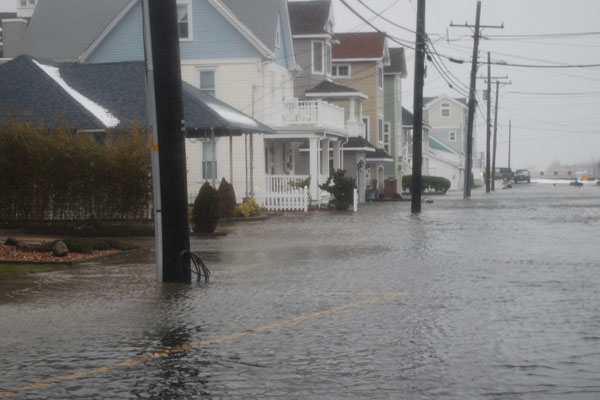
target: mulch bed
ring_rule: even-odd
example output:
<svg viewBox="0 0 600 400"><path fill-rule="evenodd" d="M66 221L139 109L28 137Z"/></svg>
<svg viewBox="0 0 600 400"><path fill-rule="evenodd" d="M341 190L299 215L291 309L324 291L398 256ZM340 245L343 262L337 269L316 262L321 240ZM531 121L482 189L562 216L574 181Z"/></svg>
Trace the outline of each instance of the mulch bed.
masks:
<svg viewBox="0 0 600 400"><path fill-rule="evenodd" d="M83 261L101 256L114 254L120 252L120 250L95 250L88 254L76 253L70 253L64 257L57 257L52 254L52 252L24 252L17 249L17 247L0 244L0 262L5 263L15 262L20 264L23 263L64 263L64 264Z"/></svg>

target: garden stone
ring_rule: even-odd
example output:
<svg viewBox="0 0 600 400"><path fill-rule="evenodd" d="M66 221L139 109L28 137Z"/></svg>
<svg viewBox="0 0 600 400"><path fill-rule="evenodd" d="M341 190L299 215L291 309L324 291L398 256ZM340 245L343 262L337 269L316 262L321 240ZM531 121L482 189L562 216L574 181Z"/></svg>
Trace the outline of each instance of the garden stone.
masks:
<svg viewBox="0 0 600 400"><path fill-rule="evenodd" d="M53 255L58 257L62 257L66 256L69 252L69 250L66 244L62 241L59 241L53 246L52 251Z"/></svg>

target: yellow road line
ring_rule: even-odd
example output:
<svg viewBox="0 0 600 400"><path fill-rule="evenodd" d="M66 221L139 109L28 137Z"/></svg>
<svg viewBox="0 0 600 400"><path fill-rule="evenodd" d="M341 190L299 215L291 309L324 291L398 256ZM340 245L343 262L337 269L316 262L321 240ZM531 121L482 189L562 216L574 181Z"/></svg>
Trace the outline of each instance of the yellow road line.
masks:
<svg viewBox="0 0 600 400"><path fill-rule="evenodd" d="M163 358L172 354L184 352L214 344L243 337L252 334L266 331L318 317L342 311L389 300L407 295L405 293L400 292L369 299L349 304L339 306L316 312L310 313L253 329L246 330L212 339L202 341L179 347L172 348L162 351L143 356L131 358L119 363L100 367L47 380L39 382L2 392L0 392L0 398L4 398L27 391L38 390L43 389L54 384L71 381L78 379L111 371L116 369L129 367L138 364L151 360Z"/></svg>

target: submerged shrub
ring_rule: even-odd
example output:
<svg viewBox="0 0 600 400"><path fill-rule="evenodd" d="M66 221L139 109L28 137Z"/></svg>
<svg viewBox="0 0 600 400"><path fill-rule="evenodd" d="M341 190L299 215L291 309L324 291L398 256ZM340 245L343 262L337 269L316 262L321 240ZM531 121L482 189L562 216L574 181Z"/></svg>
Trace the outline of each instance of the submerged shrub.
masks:
<svg viewBox="0 0 600 400"><path fill-rule="evenodd" d="M215 189L206 181L202 186L195 200L192 212L192 227L194 232L203 233L213 233L216 229L217 223L220 216L220 207L219 192Z"/></svg>
<svg viewBox="0 0 600 400"><path fill-rule="evenodd" d="M332 172L324 184L320 185L321 189L329 192L335 198L329 202L336 210L347 210L353 203L353 193L355 185L355 181L354 178L348 177L345 176L345 170L339 169Z"/></svg>
<svg viewBox="0 0 600 400"><path fill-rule="evenodd" d="M257 202L253 199L245 199L242 204L238 205L236 208L236 216L245 218L255 216L260 216L260 208Z"/></svg>

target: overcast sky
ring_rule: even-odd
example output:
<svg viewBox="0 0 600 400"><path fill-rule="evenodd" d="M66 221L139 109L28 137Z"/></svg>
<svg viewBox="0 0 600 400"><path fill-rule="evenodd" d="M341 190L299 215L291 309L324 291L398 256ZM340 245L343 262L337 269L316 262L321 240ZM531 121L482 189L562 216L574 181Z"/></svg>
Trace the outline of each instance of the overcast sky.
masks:
<svg viewBox="0 0 600 400"><path fill-rule="evenodd" d="M515 67L492 65L492 76L508 76L512 84L501 87L499 106L499 126L497 166L505 166L508 162L508 125L512 120L512 168L544 169L553 162L570 163L586 163L600 159L600 67L555 69ZM479 62L486 61L488 51L492 52L492 61L504 61L515 64L541 65L567 65L600 64L600 26L597 19L600 14L600 0L482 0L481 25L504 25L504 29L485 28L481 34L489 39L481 40ZM438 68L449 69L455 90L449 87L431 62L427 62L428 74L424 90L426 96L436 96L443 93L456 97L467 96L473 42L471 29L450 27L451 20L456 24L475 24L476 0L427 0L426 29L435 49L443 57ZM379 29L398 39L407 47L408 77L404 82L404 106L412 111L414 52L411 48L415 39L416 13L417 0L361 0L372 8L409 30L402 29L376 17L356 0L345 0L348 4L373 23ZM356 17L338 0L334 0L336 32L374 30ZM485 150L485 122L486 104L482 101L477 116L478 151ZM0 0L0 11L15 11L16 0ZM453 63L443 56L466 60L463 65ZM477 80L477 86L479 97L485 85L484 80ZM487 65L480 65L478 76L487 75ZM584 35L548 36L552 34L569 34L588 33ZM390 41L392 47L401 45Z"/></svg>
<svg viewBox="0 0 600 400"><path fill-rule="evenodd" d="M512 120L512 141L511 168L545 169L551 162L572 163L586 163L600 158L600 68L548 69L492 65L492 76L508 76L512 84L500 88L497 166L506 166L508 162L508 125ZM487 51L491 52L492 61L505 61L509 63L539 65L600 64L600 0L482 0L481 25L504 25L504 29L485 28L481 34L489 38L480 42L479 62L487 61ZM472 31L465 28L450 27L451 20L455 24L475 23L477 0L427 0L426 15L426 30L437 52L441 55L468 61L465 65L454 64L444 57L440 69L448 68L452 73L451 79L460 83L452 85L467 97L473 45ZM383 12L383 16L410 30L415 31L417 0L362 0L371 8ZM375 16L356 0L345 1L381 30L398 39L414 43L416 34L397 27ZM340 0L334 0L337 31L373 30L348 11ZM444 93L457 97L462 95L448 86L431 62L427 62L428 73L424 90L426 96L434 96ZM404 82L403 106L412 110L413 102L414 50L407 49L409 76ZM486 105L482 100L477 116L478 146L480 151L485 150L485 123ZM480 98L486 81L477 79L477 88ZM487 64L479 67L478 76L487 75ZM545 36L551 34L591 33L596 34L561 36ZM495 35L532 35L523 37L500 37ZM391 47L400 45L390 42Z"/></svg>

